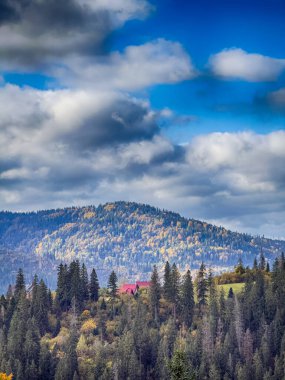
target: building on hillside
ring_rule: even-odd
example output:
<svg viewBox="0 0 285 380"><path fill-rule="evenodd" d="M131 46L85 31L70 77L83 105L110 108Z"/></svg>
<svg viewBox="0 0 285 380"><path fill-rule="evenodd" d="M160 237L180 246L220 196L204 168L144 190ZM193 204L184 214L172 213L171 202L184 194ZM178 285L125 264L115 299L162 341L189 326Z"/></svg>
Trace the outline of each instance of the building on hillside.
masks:
<svg viewBox="0 0 285 380"><path fill-rule="evenodd" d="M140 289L145 289L147 290L150 286L150 282L146 281L136 281L136 283L134 284L123 284L119 289L119 294L126 294L135 295L138 291Z"/></svg>

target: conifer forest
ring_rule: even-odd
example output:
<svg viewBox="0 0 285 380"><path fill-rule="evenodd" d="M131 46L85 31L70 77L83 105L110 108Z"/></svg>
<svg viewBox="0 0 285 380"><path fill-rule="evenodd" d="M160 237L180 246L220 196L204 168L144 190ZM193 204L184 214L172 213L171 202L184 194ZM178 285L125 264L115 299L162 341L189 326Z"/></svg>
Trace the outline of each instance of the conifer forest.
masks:
<svg viewBox="0 0 285 380"><path fill-rule="evenodd" d="M117 380L179 380L209 379L214 380L285 380L285 259L283 253L270 268L263 255L253 263L252 268L245 267L240 259L233 272L227 274L227 282L241 275L244 282L242 290L235 292L231 286L226 293L222 285L222 276L217 277L202 263L194 281L189 270L182 274L177 267L166 262L162 272L153 267L149 286L130 293L122 293L115 270L110 271L107 287L100 287L95 268L89 274L85 265L75 261L58 267L56 291L50 291L43 280L35 275L31 287L26 285L23 270L18 271L15 285L9 287L7 293L0 298L0 379L27 380Z"/></svg>

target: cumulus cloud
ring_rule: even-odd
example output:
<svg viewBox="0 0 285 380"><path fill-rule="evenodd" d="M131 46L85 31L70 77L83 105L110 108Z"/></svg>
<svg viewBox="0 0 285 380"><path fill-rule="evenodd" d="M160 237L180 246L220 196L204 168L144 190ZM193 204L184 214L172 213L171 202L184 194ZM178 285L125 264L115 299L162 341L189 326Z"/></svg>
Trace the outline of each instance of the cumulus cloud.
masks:
<svg viewBox="0 0 285 380"><path fill-rule="evenodd" d="M213 74L224 79L238 79L253 82L276 81L278 78L285 69L285 59L279 59L273 58L259 54L253 54L237 48L234 48L225 50L210 57L209 62L209 66Z"/></svg>
<svg viewBox="0 0 285 380"><path fill-rule="evenodd" d="M60 63L60 58L77 55L93 55L97 52L101 52L105 38L116 28L120 26L130 19L145 17L151 8L147 1L143 0L108 1L72 0L61 1L55 0L44 1L30 0L23 1L19 0L3 0L0 6L0 45L1 67L5 69L24 69L38 67L48 63Z"/></svg>
<svg viewBox="0 0 285 380"><path fill-rule="evenodd" d="M123 90L134 90L161 83L175 83L186 79L190 79L196 76L197 72L192 64L191 59L181 45L181 44L163 39L159 39L137 46L128 46L123 53L115 52L108 56L94 59L78 57L68 62L68 66L55 71L54 75L61 78L62 82L68 85L78 84L85 87L99 87Z"/></svg>
<svg viewBox="0 0 285 380"><path fill-rule="evenodd" d="M147 102L123 94L73 90L40 91L27 88L21 89L15 86L6 86L0 90L0 196L2 209L28 209L56 207L74 204L81 205L122 199L151 203L158 206L179 211L186 216L209 220L237 229L281 235L281 227L275 222L285 216L284 202L285 174L285 131L280 131L262 135L251 132L235 133L214 133L193 138L188 144L182 146L174 144L161 134L157 120L166 112L154 112Z"/></svg>

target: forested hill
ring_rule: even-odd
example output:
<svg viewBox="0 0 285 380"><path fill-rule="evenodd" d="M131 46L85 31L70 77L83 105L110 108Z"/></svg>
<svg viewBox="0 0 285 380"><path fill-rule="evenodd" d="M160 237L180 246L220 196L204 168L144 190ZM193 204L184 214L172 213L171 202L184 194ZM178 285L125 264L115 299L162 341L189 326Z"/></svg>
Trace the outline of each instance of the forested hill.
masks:
<svg viewBox="0 0 285 380"><path fill-rule="evenodd" d="M106 277L110 267L116 268L119 276L122 280L148 279L154 264L162 264L167 260L175 262L182 271L188 266L192 269L197 268L202 260L208 265L226 268L235 265L241 256L245 265L252 264L254 257L260 253L261 247L266 258L272 259L285 250L285 242L261 238L254 238L249 235L232 232L220 227L195 220L183 218L179 214L136 203L122 202L117 202L93 207L69 208L28 213L22 213L0 212L0 290L4 289L10 283L14 281L15 275L19 267L23 268L28 280L30 274L37 272L45 278L49 286L54 286L57 265L61 261L70 261L74 259L78 259L85 262L88 267L96 266L101 282Z"/></svg>

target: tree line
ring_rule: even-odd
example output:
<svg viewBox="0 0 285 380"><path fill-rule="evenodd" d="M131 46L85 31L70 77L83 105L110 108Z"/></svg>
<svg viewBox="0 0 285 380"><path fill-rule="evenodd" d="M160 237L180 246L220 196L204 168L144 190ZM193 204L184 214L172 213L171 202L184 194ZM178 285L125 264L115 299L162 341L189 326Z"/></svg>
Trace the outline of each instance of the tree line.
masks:
<svg viewBox="0 0 285 380"><path fill-rule="evenodd" d="M271 271L262 255L259 262L255 262L252 268L244 268L241 261L236 266L235 273L246 273L243 291L236 295L231 288L227 295L217 284L218 279L202 262L194 282L189 269L182 276L175 263L166 262L162 272L154 266L151 277L151 284L148 290L141 290L134 295L118 294L118 279L114 270L110 274L107 288L101 288L94 268L89 275L84 264L74 261L68 265L60 264L58 268L56 292L50 292L44 281L35 276L31 287L26 286L23 270L19 270L15 286L9 288L7 294L0 299L0 378L5 379L12 375L14 380L96 380L179 379L246 380L285 380L285 259L283 255L276 260Z"/></svg>

